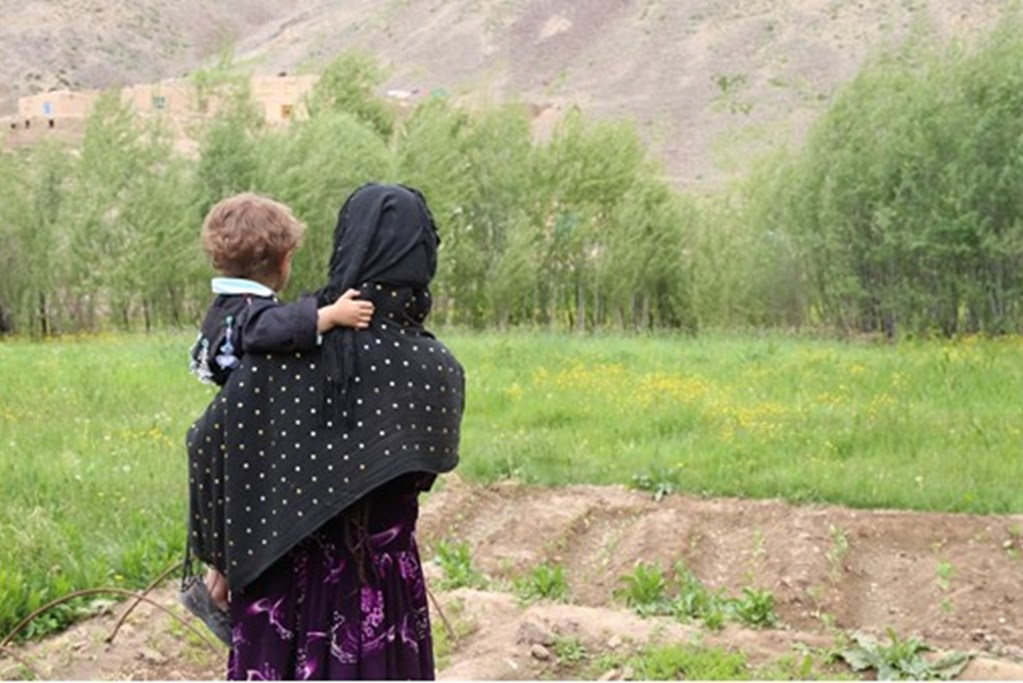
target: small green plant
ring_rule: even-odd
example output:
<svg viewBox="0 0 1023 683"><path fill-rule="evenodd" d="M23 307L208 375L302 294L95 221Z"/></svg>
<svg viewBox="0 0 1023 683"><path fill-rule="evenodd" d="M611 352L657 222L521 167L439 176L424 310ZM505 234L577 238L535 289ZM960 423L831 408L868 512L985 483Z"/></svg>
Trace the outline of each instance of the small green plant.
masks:
<svg viewBox="0 0 1023 683"><path fill-rule="evenodd" d="M470 588L482 588L486 586L487 580L485 576L473 567L469 546L467 542L455 542L439 541L436 547L437 560L444 574L444 578L440 582L439 587L443 590L447 590L465 587Z"/></svg>
<svg viewBox="0 0 1023 683"><path fill-rule="evenodd" d="M731 601L732 608L738 620L747 625L759 628L773 627L777 624L778 618L775 608L775 600L773 594L766 590L761 590L745 586L742 590L743 596Z"/></svg>
<svg viewBox="0 0 1023 683"><path fill-rule="evenodd" d="M837 622L837 618L833 613L824 611L818 609L814 611L814 616L819 619L824 628L829 630L836 628Z"/></svg>
<svg viewBox="0 0 1023 683"><path fill-rule="evenodd" d="M662 569L656 565L638 564L633 573L622 577L623 586L614 593L640 616L670 615L682 621L701 620L708 629L720 630L727 620L736 620L753 627L768 627L778 624L774 596L768 591L745 586L739 598L729 598L723 589L713 591L707 588L691 570L680 562L675 565L674 570L677 593L672 597L668 596L668 582Z"/></svg>
<svg viewBox="0 0 1023 683"><path fill-rule="evenodd" d="M527 602L540 599L547 599L562 602L566 601L568 597L568 586L563 567L559 565L549 565L545 563L534 568L530 574L515 581L515 590L520 599Z"/></svg>
<svg viewBox="0 0 1023 683"><path fill-rule="evenodd" d="M740 680L750 678L750 673L746 658L743 653L715 647L703 647L696 645L671 645L647 648L628 660L627 664L635 673L634 678L638 680Z"/></svg>
<svg viewBox="0 0 1023 683"><path fill-rule="evenodd" d="M829 630L834 629L836 624L836 618L833 614L822 609L823 593L823 587L814 585L807 588L805 592L812 602L814 609L811 615L819 619L824 627Z"/></svg>
<svg viewBox="0 0 1023 683"><path fill-rule="evenodd" d="M774 595L768 591L749 587L742 588L742 596L738 598L728 598L723 590L711 591L686 567L681 562L674 567L679 589L678 596L671 601L672 613L682 620L700 619L709 629L716 630L722 628L726 620L733 619L750 626L761 628L774 626L778 623Z"/></svg>
<svg viewBox="0 0 1023 683"><path fill-rule="evenodd" d="M73 599L53 607L40 615L27 625L20 639L33 640L62 631L70 624L83 618L96 615L108 607L112 603L107 600L99 600L84 597Z"/></svg>
<svg viewBox="0 0 1023 683"><path fill-rule="evenodd" d="M640 562L632 573L622 577L623 586L615 591L615 596L624 600L626 604L642 616L662 615L670 613L670 606L665 594L667 586L663 570L659 567Z"/></svg>
<svg viewBox="0 0 1023 683"><path fill-rule="evenodd" d="M587 667L580 673L579 680L597 680L613 671L618 669L623 666L625 659L624 653L612 652L604 652L591 659Z"/></svg>
<svg viewBox="0 0 1023 683"><path fill-rule="evenodd" d="M559 664L564 665L577 665L584 661L588 655L587 649L578 637L559 637L554 639L551 649L557 659Z"/></svg>
<svg viewBox="0 0 1023 683"><path fill-rule="evenodd" d="M787 655L782 657L770 664L758 669L754 677L759 680L794 680L799 681L820 680L824 678L815 669L815 659L810 653L804 652L798 655Z"/></svg>
<svg viewBox="0 0 1023 683"><path fill-rule="evenodd" d="M434 654L438 669L444 669L448 664L451 657L458 648L459 641L475 632L479 628L478 623L466 616L464 600L456 599L448 602L445 606L445 619L431 619L431 626Z"/></svg>
<svg viewBox="0 0 1023 683"><path fill-rule="evenodd" d="M678 490L678 468L671 468L655 467L648 473L632 476L632 488L639 490L650 492L655 502L659 502L665 497L674 493Z"/></svg>
<svg viewBox="0 0 1023 683"><path fill-rule="evenodd" d="M951 580L955 574L955 567L950 563L946 561L940 561L936 569L936 582L939 588L943 592L948 592L951 584Z"/></svg>
<svg viewBox="0 0 1023 683"><path fill-rule="evenodd" d="M890 628L886 631L889 641L886 645L867 634L859 632L852 634L853 644L845 647L836 654L856 672L874 670L878 680L949 680L960 674L974 656L970 653L952 652L934 661L927 660L922 654L931 650L929 646L915 637L901 638Z"/></svg>
<svg viewBox="0 0 1023 683"><path fill-rule="evenodd" d="M1008 538L1002 543L1002 547L1010 559L1015 559L1020 556L1021 538L1023 538L1023 526L1016 524L1008 529Z"/></svg>
<svg viewBox="0 0 1023 683"><path fill-rule="evenodd" d="M843 559L847 555L849 548L849 543L845 531L840 527L833 525L829 525L829 533L832 540L832 544L826 554L829 563L831 575L833 580L837 580L841 573Z"/></svg>
<svg viewBox="0 0 1023 683"><path fill-rule="evenodd" d="M826 648L816 648L803 643L795 643L793 647L793 654L782 656L770 663L758 667L752 677L758 680L789 680L800 681L823 680L835 681L840 680L862 680L857 675L835 661L832 651Z"/></svg>
<svg viewBox="0 0 1023 683"><path fill-rule="evenodd" d="M723 627L726 616L726 608L727 600L722 591L712 592L696 577L694 573L681 563L676 563L675 571L678 588L678 595L672 602L672 613L681 620L702 620L707 627L713 630L718 630Z"/></svg>

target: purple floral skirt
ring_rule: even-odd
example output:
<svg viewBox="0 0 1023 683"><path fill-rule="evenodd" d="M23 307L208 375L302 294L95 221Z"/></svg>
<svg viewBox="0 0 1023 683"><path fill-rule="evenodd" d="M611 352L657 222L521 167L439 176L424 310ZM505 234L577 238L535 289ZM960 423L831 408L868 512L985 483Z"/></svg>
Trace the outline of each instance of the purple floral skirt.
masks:
<svg viewBox="0 0 1023 683"><path fill-rule="evenodd" d="M243 590L231 595L232 643L228 664L229 680L295 680L324 679L341 680L434 679L434 665L426 589L414 532L418 514L418 494L432 482L432 476L404 476L379 488L310 535Z"/></svg>

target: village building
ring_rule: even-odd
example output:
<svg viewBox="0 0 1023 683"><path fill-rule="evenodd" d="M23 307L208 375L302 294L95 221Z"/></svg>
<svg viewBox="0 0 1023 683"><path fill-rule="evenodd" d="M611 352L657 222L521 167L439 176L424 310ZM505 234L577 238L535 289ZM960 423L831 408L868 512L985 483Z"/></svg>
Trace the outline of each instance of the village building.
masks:
<svg viewBox="0 0 1023 683"><path fill-rule="evenodd" d="M121 99L137 114L144 117L163 116L181 131L189 121L216 113L218 102L216 95L201 99L198 87L190 79L168 79L157 83L133 85L123 88L120 93ZM80 130L92 107L102 93L98 91L55 90L19 98L17 115L0 118L0 125L14 133L50 129L69 129ZM249 85L252 100L270 125L284 125L307 116L304 98L318 80L319 75L287 76L252 76Z"/></svg>
<svg viewBox="0 0 1023 683"><path fill-rule="evenodd" d="M62 89L20 98L18 102L18 113L13 123L29 128L41 124L53 129L59 120L78 120L86 118L99 93L95 91L74 91Z"/></svg>
<svg viewBox="0 0 1023 683"><path fill-rule="evenodd" d="M300 76L253 77L250 84L253 101L263 107L265 121L270 124L286 124L306 117L308 113L305 108L305 98L319 79L318 75Z"/></svg>
<svg viewBox="0 0 1023 683"><path fill-rule="evenodd" d="M171 79L152 84L143 84L126 87L121 92L121 101L129 105L134 112L141 115L162 115L172 117L187 117L196 113L196 98L195 86L189 81L182 79Z"/></svg>

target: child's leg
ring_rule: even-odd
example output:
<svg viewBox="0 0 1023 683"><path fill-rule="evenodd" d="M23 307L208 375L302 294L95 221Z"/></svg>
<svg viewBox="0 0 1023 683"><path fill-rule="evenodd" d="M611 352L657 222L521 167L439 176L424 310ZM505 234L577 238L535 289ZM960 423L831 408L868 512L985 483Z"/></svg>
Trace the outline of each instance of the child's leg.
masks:
<svg viewBox="0 0 1023 683"><path fill-rule="evenodd" d="M215 604L221 609L227 609L228 601L229 588L226 577L213 568L209 566L205 579L205 583L208 591Z"/></svg>

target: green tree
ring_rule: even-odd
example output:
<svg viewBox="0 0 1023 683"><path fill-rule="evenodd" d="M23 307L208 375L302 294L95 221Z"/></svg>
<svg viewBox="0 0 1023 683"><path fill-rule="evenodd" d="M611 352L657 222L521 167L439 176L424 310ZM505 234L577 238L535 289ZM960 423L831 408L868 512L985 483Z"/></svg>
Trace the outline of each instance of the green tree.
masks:
<svg viewBox="0 0 1023 683"><path fill-rule="evenodd" d="M600 308L599 262L626 257L621 251L644 247L635 244L625 245L612 239L614 211L642 175L649 172L645 149L632 127L624 123L605 122L594 124L587 122L579 110L572 110L557 126L549 143L536 152L534 174L538 177L534 219L540 231L537 235L537 249L541 262L539 304L545 322L559 322L581 330L596 322ZM609 248L613 241L616 250L613 254Z"/></svg>
<svg viewBox="0 0 1023 683"><path fill-rule="evenodd" d="M24 156L4 151L0 153L0 241L5 246L0 251L0 332L8 332L26 326L25 301L35 289L31 280L33 266L29 246L25 241L32 211L32 193L29 175L30 164Z"/></svg>
<svg viewBox="0 0 1023 683"><path fill-rule="evenodd" d="M420 104L396 132L394 144L397 174L403 181L421 190L429 201L442 242L434 295L434 318L449 323L459 315L461 293L468 285L460 281L461 273L455 271L455 257L453 253L459 249L460 220L462 195L471 180L468 175L461 139L464 130L471 125L472 115L441 98L433 98Z"/></svg>
<svg viewBox="0 0 1023 683"><path fill-rule="evenodd" d="M229 81L216 91L217 110L193 133L198 141L198 163L195 176L195 201L200 221L214 204L227 196L252 189L263 131L265 127L264 119L252 100L247 80L235 82Z"/></svg>
<svg viewBox="0 0 1023 683"><path fill-rule="evenodd" d="M385 140L390 138L395 124L395 113L374 91L385 79L383 71L372 57L356 52L347 52L331 62L322 72L316 84L306 98L306 106L311 118L330 112L347 112L371 127Z"/></svg>
<svg viewBox="0 0 1023 683"><path fill-rule="evenodd" d="M134 286L133 295L140 307L146 331L161 325L181 326L195 321L209 300L208 270L199 246L199 223L194 219L196 214L190 191L192 181L191 168L185 160L175 156L161 144L149 151L155 156L152 164L133 187L122 216L128 233L135 235L125 281L115 282L114 286ZM162 150L167 155L161 158L154 155Z"/></svg>
<svg viewBox="0 0 1023 683"><path fill-rule="evenodd" d="M9 306L10 314L15 328L34 336L47 336L61 329L59 293L64 288L73 255L63 229L61 215L66 201L72 162L70 154L63 147L50 143L41 145L21 157L6 152L1 154L2 211L5 260L13 267L0 275L5 306Z"/></svg>
<svg viewBox="0 0 1023 683"><path fill-rule="evenodd" d="M758 219L770 224L783 215L805 265L810 303L821 320L841 329L886 334L1000 332L1023 329L1020 298L1023 293L1023 203L1018 189L1023 178L1023 122L1017 113L1023 108L1023 44L1019 42L1020 16L1012 12L997 30L975 45L942 46L920 38L872 60L837 97L834 104L812 132L804 150L779 172L791 182L778 189L772 209L763 209Z"/></svg>
<svg viewBox="0 0 1023 683"><path fill-rule="evenodd" d="M132 325L133 307L140 303L138 294L147 269L136 264L137 244L141 236L135 225L125 219L126 214L135 208L137 186L146 182L155 164L167 154L168 145L154 143L128 106L122 103L117 93L109 92L99 98L90 112L63 214L65 231L70 238L73 256L65 300L73 326L78 330L96 327L99 307L109 307L115 312L119 324L126 329Z"/></svg>
<svg viewBox="0 0 1023 683"><path fill-rule="evenodd" d="M692 274L692 291L695 314L701 324L721 328L776 326L795 328L808 323L807 310L806 278L786 207L777 197L786 196L794 182L788 152L782 150L754 164L747 177L710 195L694 201L696 216L690 247Z"/></svg>
<svg viewBox="0 0 1023 683"><path fill-rule="evenodd" d="M612 209L596 276L597 318L599 324L614 322L620 327L637 329L659 327L694 329L697 323L692 296L693 269L690 255L695 210L650 172L640 172L634 182Z"/></svg>
<svg viewBox="0 0 1023 683"><path fill-rule="evenodd" d="M513 230L528 229L527 205L532 195L530 173L531 142L528 118L519 106L507 105L488 109L465 118L452 144L458 153L453 189L458 191L447 211L447 229L442 276L446 293L451 298L452 320L478 327L511 317L510 307L523 283L504 280L512 275L506 260Z"/></svg>
<svg viewBox="0 0 1023 683"><path fill-rule="evenodd" d="M289 293L311 291L324 283L333 242L333 232L342 203L355 188L368 181L385 181L393 177L393 156L386 143L370 127L347 112L323 111L308 120L262 136L257 147L252 179L252 189L287 204L307 226L304 243L295 256Z"/></svg>

